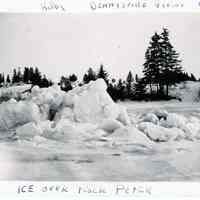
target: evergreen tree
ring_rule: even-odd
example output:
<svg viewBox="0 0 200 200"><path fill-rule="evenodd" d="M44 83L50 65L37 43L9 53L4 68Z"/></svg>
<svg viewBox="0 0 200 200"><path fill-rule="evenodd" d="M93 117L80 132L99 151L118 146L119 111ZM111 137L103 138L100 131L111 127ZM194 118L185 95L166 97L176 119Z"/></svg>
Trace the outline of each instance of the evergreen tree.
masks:
<svg viewBox="0 0 200 200"><path fill-rule="evenodd" d="M108 84L109 80L108 82L108 76L109 76L107 72L105 70L103 65L101 63L99 70L97 74L97 78L101 78L105 80L104 81Z"/></svg>
<svg viewBox="0 0 200 200"><path fill-rule="evenodd" d="M150 85L150 90L152 95L152 84L156 84L157 88L157 93L162 93L163 95L164 90L164 86L166 86L166 91L165 93L168 97L168 91L169 86L174 84L178 82L180 82L180 78L183 70L180 64L182 60L179 60L179 55L174 49L169 39L169 32L168 30L164 28L162 33L159 36L156 32L151 39L150 44L145 54L145 56L144 71L143 69L144 74L145 82Z"/></svg>
<svg viewBox="0 0 200 200"><path fill-rule="evenodd" d="M13 69L12 83L17 83L18 79L17 77L17 73L16 69Z"/></svg>
<svg viewBox="0 0 200 200"><path fill-rule="evenodd" d="M134 79L131 71L129 71L129 72L126 79L126 86L127 94L127 98L131 99L133 94L133 85Z"/></svg>
<svg viewBox="0 0 200 200"><path fill-rule="evenodd" d="M162 67L161 72L161 84L167 85L166 86L166 94L168 97L168 90L169 86L174 84L180 82L179 78L181 73L182 73L182 68L180 64L181 62L181 60L179 60L179 55L174 49L169 39L169 33L168 29L164 28L163 27L163 31L161 34L161 40L162 38L161 45L162 49L161 58L162 59L161 66Z"/></svg>
<svg viewBox="0 0 200 200"><path fill-rule="evenodd" d="M3 72L2 77L2 82L4 86L5 81L5 77Z"/></svg>
<svg viewBox="0 0 200 200"><path fill-rule="evenodd" d="M155 84L157 85L157 94L159 90L158 86L160 78L161 68L160 70L161 62L161 56L162 50L160 42L161 42L161 37L156 32L152 37L150 42L150 46L148 47L146 52L145 55L145 60L143 74L144 72L145 82L150 85L150 90L152 95L153 91L152 85Z"/></svg>
<svg viewBox="0 0 200 200"><path fill-rule="evenodd" d="M16 78L16 82L18 83L23 81L23 77L21 72L21 68L18 68L18 70Z"/></svg>
<svg viewBox="0 0 200 200"><path fill-rule="evenodd" d="M3 84L3 74L0 73L0 86L4 85Z"/></svg>
<svg viewBox="0 0 200 200"><path fill-rule="evenodd" d="M70 75L69 78L70 82L76 82L78 79L78 77L74 74Z"/></svg>
<svg viewBox="0 0 200 200"><path fill-rule="evenodd" d="M33 67L30 67L29 70L29 80L31 84L34 84L34 80L35 76L34 75L34 71Z"/></svg>
<svg viewBox="0 0 200 200"><path fill-rule="evenodd" d="M139 100L144 99L146 92L146 84L144 79L142 78L143 79L138 79L138 80L134 85L135 90L134 91L134 98L135 100Z"/></svg>
<svg viewBox="0 0 200 200"><path fill-rule="evenodd" d="M43 88L48 87L51 85L50 81L47 79L45 75L44 74L40 82L39 87Z"/></svg>
<svg viewBox="0 0 200 200"><path fill-rule="evenodd" d="M91 81L95 81L97 78L97 74L96 76L95 70L94 72L92 68L89 68L87 72L83 77L83 82L86 84L90 82Z"/></svg>
<svg viewBox="0 0 200 200"><path fill-rule="evenodd" d="M33 74L33 82L31 82L35 85L40 85L41 79L42 77L40 72L38 68L36 67Z"/></svg>
<svg viewBox="0 0 200 200"><path fill-rule="evenodd" d="M23 78L23 82L27 84L28 83L30 82L30 69L27 67L24 68Z"/></svg>
<svg viewBox="0 0 200 200"><path fill-rule="evenodd" d="M138 82L139 78L138 79L138 74L136 74L135 77L135 82Z"/></svg>
<svg viewBox="0 0 200 200"><path fill-rule="evenodd" d="M62 76L60 82L60 86L62 90L67 92L68 91L73 89L72 85L69 79L69 78Z"/></svg>
<svg viewBox="0 0 200 200"><path fill-rule="evenodd" d="M10 76L8 74L6 78L6 83L10 84L11 83Z"/></svg>
<svg viewBox="0 0 200 200"><path fill-rule="evenodd" d="M194 74L192 73L191 72L190 80L193 81L197 81L197 80Z"/></svg>
<svg viewBox="0 0 200 200"><path fill-rule="evenodd" d="M124 100L126 96L125 92L126 86L122 80L123 79L119 79L119 80L116 87L117 91L117 99Z"/></svg>

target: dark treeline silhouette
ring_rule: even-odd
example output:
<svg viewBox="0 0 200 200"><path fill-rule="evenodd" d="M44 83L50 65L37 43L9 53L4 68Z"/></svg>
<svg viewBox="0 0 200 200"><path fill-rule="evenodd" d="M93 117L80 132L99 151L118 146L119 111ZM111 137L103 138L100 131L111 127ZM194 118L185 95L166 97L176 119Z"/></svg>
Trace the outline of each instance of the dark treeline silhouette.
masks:
<svg viewBox="0 0 200 200"><path fill-rule="evenodd" d="M22 72L21 68L16 69L14 68L11 76L8 74L5 79L4 74L0 74L0 85L2 86L7 85L24 84L22 83L28 84L37 85L42 88L43 87L48 87L52 85L52 81L48 79L47 79L46 75L42 75L38 68L36 66L35 68L31 67L24 67L23 71Z"/></svg>
<svg viewBox="0 0 200 200"><path fill-rule="evenodd" d="M170 41L168 29L164 28L159 35L156 31L151 38L150 42L145 54L145 60L143 72L144 74L144 81L149 88L150 89L150 93L149 97L152 98L166 99L170 98L169 93L169 87L178 83L189 80L196 81L194 74L188 75L183 69L181 65L181 61L179 58L179 53L177 53Z"/></svg>
<svg viewBox="0 0 200 200"><path fill-rule="evenodd" d="M59 83L61 89L67 92L77 86L81 86L90 82L90 81L94 81L100 78L104 79L107 85L107 90L110 95L114 101L121 100L164 100L174 98L169 96L169 87L178 83L185 81L200 81L192 73L190 74L184 71L181 65L181 61L178 54L171 43L168 29L164 28L160 34L155 32L151 38L145 54L145 62L143 65L143 76L139 77L138 74L133 74L131 71L127 72L127 75L125 79L119 78L118 80L110 76L101 63L100 67L96 71L91 67L86 71L81 80L78 80L78 76L75 74L71 74L67 76L61 76ZM4 76L6 75L0 73L0 86L7 85L24 83L28 84L37 85L40 87L48 87L52 85L52 82L43 75L41 73L37 67L25 67L22 72L21 68L13 69L13 73L10 78L10 75Z"/></svg>
<svg viewBox="0 0 200 200"><path fill-rule="evenodd" d="M139 77L138 74L133 75L131 71L129 71L125 80L120 79L118 80L109 77L109 73L105 70L103 65L101 65L97 72L90 67L87 72L83 76L83 81L79 84L86 84L99 78L103 78L107 84L108 88L107 90L110 95L115 101L128 99L131 100L168 100L174 98L169 95L169 87L178 83L185 81L197 81L197 78L191 73L190 75L184 71L181 65L181 60L179 59L179 55L175 50L173 46L170 41L168 29L164 28L160 34L156 33L152 36L148 47L145 54L145 62L143 66L143 77ZM66 91L73 89L72 81L70 81L69 77L61 77L61 88Z"/></svg>

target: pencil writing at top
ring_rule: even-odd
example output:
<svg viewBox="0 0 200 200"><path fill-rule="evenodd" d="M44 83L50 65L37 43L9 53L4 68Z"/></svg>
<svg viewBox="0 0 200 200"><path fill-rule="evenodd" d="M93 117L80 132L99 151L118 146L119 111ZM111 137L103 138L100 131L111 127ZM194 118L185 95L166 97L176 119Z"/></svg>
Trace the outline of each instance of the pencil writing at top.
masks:
<svg viewBox="0 0 200 200"><path fill-rule="evenodd" d="M64 5L59 2L52 0L48 1L43 1L41 4L41 9L44 11L66 11L66 10L64 6Z"/></svg>

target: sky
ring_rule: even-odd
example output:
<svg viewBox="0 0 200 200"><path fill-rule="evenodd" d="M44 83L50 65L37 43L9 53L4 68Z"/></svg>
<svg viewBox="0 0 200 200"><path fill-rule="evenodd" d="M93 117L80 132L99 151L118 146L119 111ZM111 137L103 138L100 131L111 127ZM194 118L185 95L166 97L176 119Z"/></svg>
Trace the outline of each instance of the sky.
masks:
<svg viewBox="0 0 200 200"><path fill-rule="evenodd" d="M176 51L180 53L180 58L183 60L182 65L187 72L191 72L200 78L200 15L197 13L161 13L125 13L105 14L101 13L97 14L36 14L27 13L21 14L8 13L0 14L0 72L11 73L14 68L29 66L36 66L52 80L59 80L60 76L75 73L80 77L86 72L89 67L96 69L102 64L109 73L111 77L119 78L120 77L125 78L130 69L134 74L139 73L140 75L143 68L144 59L144 55L149 43L150 38L155 31L161 32L163 27L167 27L170 31L170 39Z"/></svg>

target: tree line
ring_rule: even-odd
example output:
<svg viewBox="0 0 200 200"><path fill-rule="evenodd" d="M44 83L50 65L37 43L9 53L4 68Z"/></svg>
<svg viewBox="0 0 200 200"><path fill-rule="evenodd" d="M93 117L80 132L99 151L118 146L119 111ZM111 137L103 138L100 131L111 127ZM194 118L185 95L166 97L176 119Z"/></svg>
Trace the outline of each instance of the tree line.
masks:
<svg viewBox="0 0 200 200"><path fill-rule="evenodd" d="M120 79L118 80L111 78L109 78L109 74L105 70L102 64L96 73L92 68L89 68L87 72L83 75L83 79L81 84L85 84L93 80L93 81L99 78L103 78L108 86L107 90L111 97L115 100L122 100L126 99L133 100L143 100L141 99L157 100L164 99L164 100L172 98L169 94L169 87L178 83L185 81L198 81L194 74L189 74L185 72L181 64L181 60L179 58L179 53L177 53L174 47L171 43L169 36L169 30L164 27L162 31L159 35L156 31L151 38L149 44L145 53L145 62L143 65L143 76L139 77L136 73L135 77L130 70L125 80ZM71 77L66 77L62 76L60 83L63 90L67 91L73 88L73 81ZM77 81L77 77L73 80ZM77 76L74 73L73 76Z"/></svg>
<svg viewBox="0 0 200 200"><path fill-rule="evenodd" d="M181 64L181 60L179 55L176 51L170 40L169 34L169 30L164 27L162 31L159 35L156 31L151 38L149 44L145 53L145 61L143 65L143 74L141 77L137 74L133 74L131 70L128 72L125 80L121 78L117 80L117 79L110 77L102 63L96 72L91 66L83 76L81 80L78 80L78 76L74 73L70 75L66 76L61 76L59 83L61 89L67 92L77 86L81 86L90 82L90 81L94 81L100 78L104 79L107 85L107 90L110 95L115 101L120 100L147 100L145 99L153 100L170 99L169 91L169 87L183 81L198 81L194 74L189 74L185 72ZM0 85L6 85L22 83L37 85L40 87L48 87L52 85L52 81L47 78L46 75L42 75L42 74L37 67L25 67L22 71L21 68L13 70L12 76L8 75L5 78L4 74L0 74Z"/></svg>
<svg viewBox="0 0 200 200"><path fill-rule="evenodd" d="M5 77L6 76L2 73L0 73L0 85L3 86L18 84L28 84L37 85L42 88L43 87L48 87L52 85L53 83L51 80L46 77L46 75L42 75L42 74L37 67L24 67L24 68L22 71L20 67L18 69L14 68L12 74L13 75L9 75L9 74Z"/></svg>

